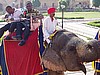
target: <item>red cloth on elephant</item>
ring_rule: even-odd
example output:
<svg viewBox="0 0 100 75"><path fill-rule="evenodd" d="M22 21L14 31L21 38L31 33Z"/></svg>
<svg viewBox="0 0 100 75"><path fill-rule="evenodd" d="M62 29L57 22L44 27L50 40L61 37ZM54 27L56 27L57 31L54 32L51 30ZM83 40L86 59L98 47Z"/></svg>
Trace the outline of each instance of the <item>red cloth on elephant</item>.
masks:
<svg viewBox="0 0 100 75"><path fill-rule="evenodd" d="M21 41L13 40L4 40L4 45L6 60L7 65L9 73L9 75L34 75L38 73L43 72L42 66L40 64L39 50L38 39L38 29L37 29L33 32L31 33L33 34L31 34L26 42L27 43L23 46L18 46L18 43Z"/></svg>

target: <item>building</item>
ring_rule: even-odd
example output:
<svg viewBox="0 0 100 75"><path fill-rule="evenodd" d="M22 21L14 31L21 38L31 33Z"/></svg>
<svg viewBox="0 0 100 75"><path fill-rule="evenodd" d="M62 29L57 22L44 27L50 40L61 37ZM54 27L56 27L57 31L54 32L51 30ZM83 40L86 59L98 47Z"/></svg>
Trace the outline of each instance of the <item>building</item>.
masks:
<svg viewBox="0 0 100 75"><path fill-rule="evenodd" d="M70 8L80 7L85 8L89 8L91 3L90 4L90 0L70 0L69 7Z"/></svg>
<svg viewBox="0 0 100 75"><path fill-rule="evenodd" d="M40 0L41 4L41 6L40 7L45 9L46 8L53 7L57 8L58 6L58 0L51 0L53 1L49 0Z"/></svg>
<svg viewBox="0 0 100 75"><path fill-rule="evenodd" d="M75 7L88 8L90 7L91 2L90 1L92 0L69 0L69 3L68 8L70 9L74 9ZM46 8L53 7L57 8L59 4L57 3L59 3L58 0L40 0L41 4L41 6L39 8L43 11L47 10L48 9Z"/></svg>
<svg viewBox="0 0 100 75"><path fill-rule="evenodd" d="M39 10L42 12L46 12L49 7L53 7L57 8L58 6L58 0L40 0L41 5L40 6L38 9Z"/></svg>
<svg viewBox="0 0 100 75"><path fill-rule="evenodd" d="M0 0L0 11L1 9L5 9L5 7L9 5L17 8L24 7L26 2L26 1L30 1L32 0Z"/></svg>
<svg viewBox="0 0 100 75"><path fill-rule="evenodd" d="M31 0L0 0L0 7L1 5L0 10L4 10L7 5L10 5L17 8L24 7L26 2L29 1L33 1ZM37 9L42 10L46 10L50 7L56 7L57 9L58 5L58 0L51 0L53 1L49 0L40 0L41 6Z"/></svg>
<svg viewBox="0 0 100 75"><path fill-rule="evenodd" d="M25 7L25 3L28 1L33 1L31 0L0 0L0 11L3 10L4 10L4 8L8 5L10 5L16 7L16 8ZM89 7L91 3L90 1L92 0L68 0L70 1L69 4L68 8L72 9L71 8L73 9L74 8L76 7L89 8ZM37 8L41 11L45 11L44 12L50 7L54 7L57 8L58 6L58 0L39 0L41 4L39 8Z"/></svg>

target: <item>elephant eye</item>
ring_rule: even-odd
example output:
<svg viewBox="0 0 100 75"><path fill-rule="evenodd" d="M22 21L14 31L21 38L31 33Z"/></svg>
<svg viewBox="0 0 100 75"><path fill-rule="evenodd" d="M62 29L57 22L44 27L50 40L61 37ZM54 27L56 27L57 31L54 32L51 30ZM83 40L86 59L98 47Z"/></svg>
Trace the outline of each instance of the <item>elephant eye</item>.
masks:
<svg viewBox="0 0 100 75"><path fill-rule="evenodd" d="M70 52L71 51L75 51L76 49L77 48L73 45L69 47Z"/></svg>
<svg viewBox="0 0 100 75"><path fill-rule="evenodd" d="M88 43L88 48L90 49L94 48L89 44Z"/></svg>

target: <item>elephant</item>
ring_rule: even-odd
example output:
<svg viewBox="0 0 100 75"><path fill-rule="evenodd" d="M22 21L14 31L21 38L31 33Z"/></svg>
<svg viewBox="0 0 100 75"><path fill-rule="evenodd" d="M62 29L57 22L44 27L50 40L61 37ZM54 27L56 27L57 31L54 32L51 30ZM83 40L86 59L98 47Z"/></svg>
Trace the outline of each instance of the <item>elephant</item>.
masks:
<svg viewBox="0 0 100 75"><path fill-rule="evenodd" d="M75 34L66 30L59 30L53 37L50 44L49 43L47 47L46 47L44 52L42 56L42 61L45 67L48 68L49 72L49 75L64 75L64 72L67 71L80 71L80 70L84 72L85 75L86 75L86 69L83 63L84 62L90 62L98 59L99 57L100 59L100 42L97 40L93 39L88 42L87 42L80 38Z"/></svg>

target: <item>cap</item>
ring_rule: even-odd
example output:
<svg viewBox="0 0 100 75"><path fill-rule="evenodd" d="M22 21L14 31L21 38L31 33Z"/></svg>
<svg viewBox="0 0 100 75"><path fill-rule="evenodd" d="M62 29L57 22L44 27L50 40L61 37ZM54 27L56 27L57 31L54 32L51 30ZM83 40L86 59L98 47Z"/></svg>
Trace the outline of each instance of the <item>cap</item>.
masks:
<svg viewBox="0 0 100 75"><path fill-rule="evenodd" d="M53 8L50 8L46 11L48 11L48 14L54 13L56 9L52 7Z"/></svg>

